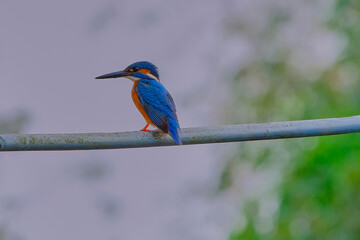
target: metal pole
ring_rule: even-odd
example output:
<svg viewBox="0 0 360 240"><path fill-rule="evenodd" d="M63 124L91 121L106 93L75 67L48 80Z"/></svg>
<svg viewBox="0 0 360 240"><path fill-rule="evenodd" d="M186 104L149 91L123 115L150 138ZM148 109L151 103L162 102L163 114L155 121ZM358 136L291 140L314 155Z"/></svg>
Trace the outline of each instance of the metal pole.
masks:
<svg viewBox="0 0 360 240"><path fill-rule="evenodd" d="M360 116L355 116L351 117L323 119L296 121L278 122L254 124L249 124L218 126L210 127L186 128L182 128L182 141L184 145L197 144L261 140L318 136L341 134L360 132ZM81 150L104 149L133 148L176 145L170 137L158 131L153 131L152 133L136 131L130 132L102 133L84 133L62 134L24 134L0 135L0 151L32 151L55 150Z"/></svg>

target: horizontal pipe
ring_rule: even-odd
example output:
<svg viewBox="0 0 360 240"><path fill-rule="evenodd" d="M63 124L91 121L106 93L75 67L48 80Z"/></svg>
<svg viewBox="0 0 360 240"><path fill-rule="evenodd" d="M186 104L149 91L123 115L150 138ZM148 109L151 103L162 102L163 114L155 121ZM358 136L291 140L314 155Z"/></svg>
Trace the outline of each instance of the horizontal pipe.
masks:
<svg viewBox="0 0 360 240"><path fill-rule="evenodd" d="M182 128L182 141L184 145L244 141L292 138L342 134L360 132L360 116L355 116L351 117L323 119L266 123L233 125L208 127L186 128ZM130 132L100 133L48 134L18 134L0 135L0 151L31 151L54 150L81 150L104 149L133 148L176 145L171 137L158 131L147 132L135 131Z"/></svg>

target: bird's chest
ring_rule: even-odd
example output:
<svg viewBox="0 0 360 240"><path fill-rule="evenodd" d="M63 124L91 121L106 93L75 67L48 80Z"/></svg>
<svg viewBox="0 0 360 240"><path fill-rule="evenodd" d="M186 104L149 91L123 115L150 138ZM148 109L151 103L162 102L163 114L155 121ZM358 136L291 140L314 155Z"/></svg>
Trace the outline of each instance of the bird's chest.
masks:
<svg viewBox="0 0 360 240"><path fill-rule="evenodd" d="M134 102L137 101L138 101L137 92L137 82L135 82L132 88L131 93L132 98Z"/></svg>
<svg viewBox="0 0 360 240"><path fill-rule="evenodd" d="M147 123L154 125L152 121L147 114L139 100L138 95L137 87L138 85L138 81L136 81L133 86L132 89L131 93L132 99L135 105L139 111L143 116L145 119Z"/></svg>
<svg viewBox="0 0 360 240"><path fill-rule="evenodd" d="M140 112L140 108L138 107L141 107L142 109L142 107L138 98L138 94L137 89L138 81L136 81L133 86L132 89L131 93L132 99L136 106L139 110Z"/></svg>

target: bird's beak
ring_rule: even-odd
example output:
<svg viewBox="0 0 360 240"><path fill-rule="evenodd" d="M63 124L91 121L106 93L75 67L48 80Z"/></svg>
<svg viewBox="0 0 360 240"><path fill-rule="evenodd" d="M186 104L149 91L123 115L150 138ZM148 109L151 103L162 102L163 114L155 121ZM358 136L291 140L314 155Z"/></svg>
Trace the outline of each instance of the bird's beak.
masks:
<svg viewBox="0 0 360 240"><path fill-rule="evenodd" d="M114 78L125 77L133 75L133 72L119 71L117 72L115 72L102 75L95 78L96 79L101 79Z"/></svg>

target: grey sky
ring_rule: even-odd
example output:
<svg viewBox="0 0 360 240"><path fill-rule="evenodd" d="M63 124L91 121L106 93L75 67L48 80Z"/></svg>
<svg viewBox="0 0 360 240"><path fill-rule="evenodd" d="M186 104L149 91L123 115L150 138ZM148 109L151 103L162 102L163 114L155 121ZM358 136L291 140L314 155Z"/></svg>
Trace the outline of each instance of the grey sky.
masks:
<svg viewBox="0 0 360 240"><path fill-rule="evenodd" d="M214 0L178 1L152 0L121 1L77 0L50 1L44 0L23 1L3 0L0 9L0 57L1 99L0 112L5 113L24 108L30 113L31 120L26 133L113 132L141 129L146 124L130 98L131 82L125 79L107 80L94 80L95 76L122 69L134 61L149 60L159 67L161 80L175 99L181 127L189 127L229 123L223 115L228 78L264 51L255 47L256 32L266 25L267 14L276 6L292 13L292 18L276 36L278 46L270 46L267 50L281 46L292 48L292 61L295 68L315 73L335 59L341 47L341 39L330 32L320 31L319 22L329 4L327 0L286 2L281 0L231 1ZM251 173L251 169L243 166L234 192L218 195L214 194L223 163L221 159L235 149L233 144L210 145L122 150L91 151L2 153L0 159L0 225L10 237L29 240L98 239L225 239L233 227L235 216L238 224L244 220L238 210L239 199L255 191L264 191L275 174L257 176ZM231 24L239 22L249 24L247 35L231 32Z"/></svg>
<svg viewBox="0 0 360 240"><path fill-rule="evenodd" d="M0 40L0 73L2 85L0 93L3 103L0 108L4 112L25 108L31 113L31 122L26 133L105 132L135 130L140 129L146 124L130 99L131 82L125 79L109 80L94 80L95 76L120 69L137 60L150 60L159 67L161 80L176 100L181 127L215 124L218 120L213 115L211 104L219 102L213 94L216 88L217 70L222 27L222 13L220 1L54 1L36 0L32 1L4 1L0 9L0 24L2 33ZM0 198L1 204L0 226L5 227L8 236L23 239L181 239L187 236L192 239L198 238L217 239L227 236L231 224L226 224L220 219L229 219L220 197L210 196L217 184L217 175L221 168L211 145L202 146L157 148L150 149L70 152L2 153L0 164ZM103 172L96 178L96 171Z"/></svg>

